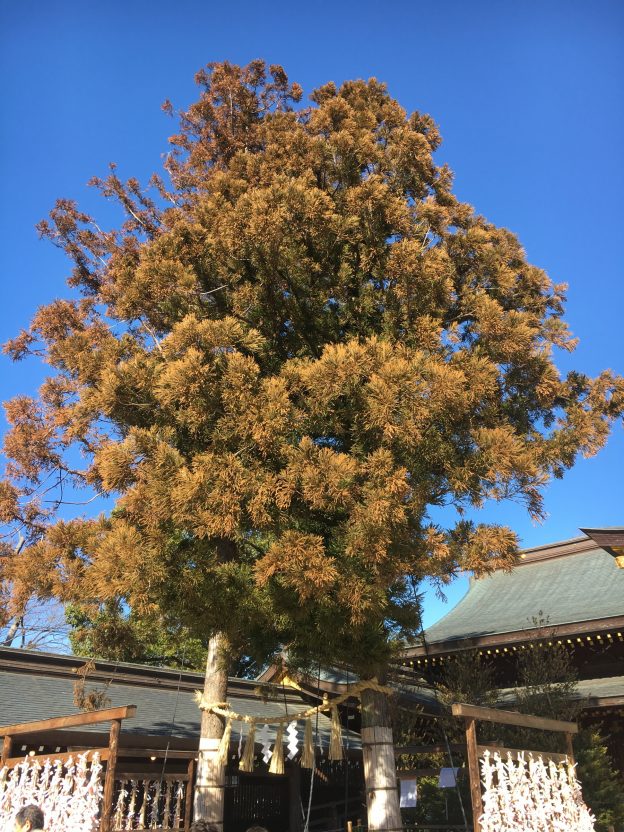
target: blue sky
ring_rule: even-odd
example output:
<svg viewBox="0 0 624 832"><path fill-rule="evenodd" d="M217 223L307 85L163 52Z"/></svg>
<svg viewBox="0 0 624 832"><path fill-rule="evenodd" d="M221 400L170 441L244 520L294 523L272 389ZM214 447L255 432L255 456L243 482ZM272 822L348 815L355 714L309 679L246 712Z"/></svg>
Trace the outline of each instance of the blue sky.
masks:
<svg viewBox="0 0 624 832"><path fill-rule="evenodd" d="M457 193L491 220L517 232L533 262L570 286L567 318L581 342L573 357L562 355L559 365L594 374L607 367L624 373L622 322L624 307L621 198L624 191L622 136L624 132L624 3L616 0L457 0L423 1L278 3L117 0L97 4L64 0L22 0L0 6L0 64L3 106L0 127L0 179L2 183L0 267L0 340L4 341L28 321L36 306L64 293L67 263L50 244L38 241L34 228L59 196L71 197L105 221L109 211L85 185L93 174L105 174L108 161L118 162L120 175L145 179L160 166L174 124L159 110L165 97L183 107L195 98L194 72L208 61L227 59L242 64L258 56L280 64L308 91L329 80L377 76L406 109L429 112L440 125L444 141L437 157L455 170ZM607 447L596 459L580 461L564 480L553 484L546 493L547 522L536 528L519 506L493 506L482 517L511 524L527 547L578 535L578 526L624 524L621 480L624 434L618 425ZM34 390L44 374L37 365L12 365L0 359L0 398ZM428 596L426 623L448 610ZM466 581L461 579L449 591L450 602L465 593Z"/></svg>

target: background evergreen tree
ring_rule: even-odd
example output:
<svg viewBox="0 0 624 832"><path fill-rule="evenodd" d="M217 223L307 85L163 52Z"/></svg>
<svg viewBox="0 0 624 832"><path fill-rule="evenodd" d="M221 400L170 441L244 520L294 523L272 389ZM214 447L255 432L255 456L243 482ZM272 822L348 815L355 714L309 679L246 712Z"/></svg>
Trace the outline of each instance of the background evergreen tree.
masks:
<svg viewBox="0 0 624 832"><path fill-rule="evenodd" d="M156 665L193 670L203 669L208 642L191 635L187 629L177 624L168 624L163 618L156 615L141 617L134 612L125 610L116 601L107 601L96 610L91 607L84 608L77 604L69 604L66 609L66 617L70 627L69 640L72 651L75 655L117 661Z"/></svg>

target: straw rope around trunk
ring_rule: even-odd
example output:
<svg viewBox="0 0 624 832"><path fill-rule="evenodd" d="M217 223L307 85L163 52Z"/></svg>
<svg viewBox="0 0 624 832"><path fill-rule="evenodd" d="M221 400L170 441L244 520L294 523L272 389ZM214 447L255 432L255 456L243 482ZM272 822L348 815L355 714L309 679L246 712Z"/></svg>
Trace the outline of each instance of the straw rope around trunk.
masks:
<svg viewBox="0 0 624 832"><path fill-rule="evenodd" d="M209 711L224 717L229 720L245 722L250 724L259 720L263 723L274 724L303 720L322 712L329 712L351 698L360 696L361 692L365 690L371 690L387 694L395 693L393 688L379 684L376 680L372 679L359 682L349 687L347 692L331 700L324 698L323 703L294 714L279 714L259 717L237 713L233 711L227 702L208 702L201 691L196 691L195 698L200 710Z"/></svg>
<svg viewBox="0 0 624 832"><path fill-rule="evenodd" d="M254 771L255 737L256 723L277 724L276 738L270 763L269 772L275 774L284 774L284 758L283 739L285 724L305 720L305 727L301 763L304 768L314 768L315 754L312 736L312 717L323 712L331 712L331 727L329 753L329 760L338 761L343 760L342 733L338 706L349 699L360 696L363 690L371 690L387 694L394 693L393 689L379 684L376 678L359 682L349 687L347 692L331 700L325 695L322 703L295 714L279 714L259 717L235 712L227 702L207 702L202 692L196 691L195 698L200 709L214 713L226 719L225 729L219 746L218 757L222 764L226 764L233 722L237 721L249 724L249 730L239 764L239 771L250 773Z"/></svg>

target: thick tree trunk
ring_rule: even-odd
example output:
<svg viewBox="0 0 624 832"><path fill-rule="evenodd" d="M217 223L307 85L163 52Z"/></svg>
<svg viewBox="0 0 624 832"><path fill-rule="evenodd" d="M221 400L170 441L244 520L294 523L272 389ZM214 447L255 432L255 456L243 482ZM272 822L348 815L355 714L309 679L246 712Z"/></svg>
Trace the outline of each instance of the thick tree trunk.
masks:
<svg viewBox="0 0 624 832"><path fill-rule="evenodd" d="M218 763L218 749L224 730L224 719L214 714L203 710L201 721L199 752L194 800L194 819L207 821L215 825L219 830L223 830L225 772L225 766ZM216 634L209 642L204 688L204 696L207 701L217 703L226 701L228 676L227 669L224 660L225 637L221 634Z"/></svg>
<svg viewBox="0 0 624 832"><path fill-rule="evenodd" d="M402 825L397 784L392 730L386 695L372 690L364 690L361 694L362 716L362 730L361 734L369 832L401 832Z"/></svg>

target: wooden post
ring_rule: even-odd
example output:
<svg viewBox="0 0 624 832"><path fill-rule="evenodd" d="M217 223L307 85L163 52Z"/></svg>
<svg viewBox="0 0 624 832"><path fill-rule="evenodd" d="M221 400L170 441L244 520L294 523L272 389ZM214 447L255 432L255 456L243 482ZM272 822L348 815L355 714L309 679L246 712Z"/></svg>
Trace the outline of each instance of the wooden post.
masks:
<svg viewBox="0 0 624 832"><path fill-rule="evenodd" d="M5 735L4 737L2 749L2 763L5 764L11 756L13 739L11 735Z"/></svg>
<svg viewBox="0 0 624 832"><path fill-rule="evenodd" d="M566 752L570 761L573 766L575 761L573 745L573 741L572 734L568 732L565 733L566 745Z"/></svg>
<svg viewBox="0 0 624 832"><path fill-rule="evenodd" d="M188 778L185 795L184 824L184 829L188 830L191 824L192 820L193 793L194 787L195 763L195 759L191 758L189 761L187 770Z"/></svg>
<svg viewBox="0 0 624 832"><path fill-rule="evenodd" d="M288 767L287 772L288 776L289 794L289 832L299 832L302 828L301 801L301 771L299 763L293 761Z"/></svg>
<svg viewBox="0 0 624 832"><path fill-rule="evenodd" d="M114 789L119 736L121 725L121 719L112 720L109 738L109 748L108 761L106 771L103 797L102 812L101 832L110 832L112 826L111 819L112 821Z"/></svg>
<svg viewBox="0 0 624 832"><path fill-rule="evenodd" d="M474 832L480 832L481 827L479 819L483 812L478 752L477 749L476 722L474 718L469 718L465 719L466 733L467 757L473 817L473 828Z"/></svg>

